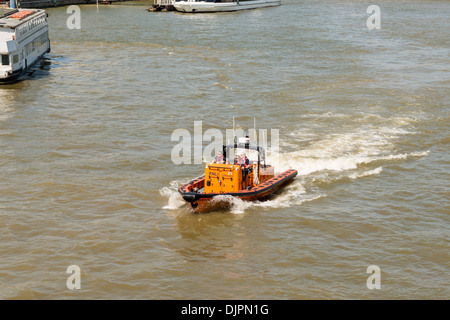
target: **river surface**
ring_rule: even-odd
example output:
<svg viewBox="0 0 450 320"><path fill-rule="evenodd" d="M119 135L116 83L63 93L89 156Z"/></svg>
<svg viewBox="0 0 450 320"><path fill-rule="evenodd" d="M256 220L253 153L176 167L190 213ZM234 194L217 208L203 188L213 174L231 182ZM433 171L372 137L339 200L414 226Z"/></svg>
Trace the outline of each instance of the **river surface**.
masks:
<svg viewBox="0 0 450 320"><path fill-rule="evenodd" d="M68 29L66 7L48 9L52 52L23 82L0 87L0 299L450 299L449 228L450 161L449 114L450 90L450 3L446 1L343 1L283 0L279 7L220 14L182 14L174 12L147 13L148 2L80 6L80 29ZM172 153L179 141L171 136L178 130L194 135L194 121L201 121L203 134L208 128L224 132L233 127L233 117L236 127L275 130L278 134L277 172L291 167L299 170L296 179L268 201L249 203L230 199L231 208L206 214L193 214L176 191L178 186L202 174L203 163L174 164ZM366 22L372 14L365 12L371 3L380 6L381 29L368 29ZM68 283L77 283L66 270L73 265L79 266L81 287L69 289ZM380 288L369 289L368 284L380 284ZM370 266L379 266L372 275Z"/></svg>

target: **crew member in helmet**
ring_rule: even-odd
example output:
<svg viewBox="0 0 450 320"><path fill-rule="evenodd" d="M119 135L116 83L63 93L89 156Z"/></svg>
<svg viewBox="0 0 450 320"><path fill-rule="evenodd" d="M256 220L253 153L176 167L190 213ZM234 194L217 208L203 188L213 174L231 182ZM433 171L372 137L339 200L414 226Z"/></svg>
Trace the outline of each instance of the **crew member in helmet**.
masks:
<svg viewBox="0 0 450 320"><path fill-rule="evenodd" d="M235 164L236 165L240 165L241 160L239 155L235 155L234 165Z"/></svg>
<svg viewBox="0 0 450 320"><path fill-rule="evenodd" d="M240 158L240 164L243 168L247 168L250 164L249 160L245 153L246 152L242 152Z"/></svg>
<svg viewBox="0 0 450 320"><path fill-rule="evenodd" d="M242 152L240 157L240 161L239 163L243 171L243 180L245 181L247 176L250 171L250 162L248 158L244 152Z"/></svg>
<svg viewBox="0 0 450 320"><path fill-rule="evenodd" d="M214 156L213 163L215 163L224 164L225 162L225 157L223 156L223 152L221 151L219 151L215 157Z"/></svg>

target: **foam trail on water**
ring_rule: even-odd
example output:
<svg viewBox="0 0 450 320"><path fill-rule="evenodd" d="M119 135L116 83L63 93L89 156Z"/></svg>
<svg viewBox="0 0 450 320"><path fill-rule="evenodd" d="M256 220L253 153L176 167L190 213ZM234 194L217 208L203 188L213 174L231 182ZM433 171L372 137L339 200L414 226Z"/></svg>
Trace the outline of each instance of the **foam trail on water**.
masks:
<svg viewBox="0 0 450 320"><path fill-rule="evenodd" d="M321 171L332 171L339 172L357 169L360 165L365 164L367 165L379 161L405 160L411 157L420 157L428 155L430 151L398 154L383 155L377 156L367 156L361 155L347 156L343 156L331 158L314 158L306 157L301 151L278 155L280 164L280 172L291 168L296 169L299 173L299 175L307 175Z"/></svg>
<svg viewBox="0 0 450 320"><path fill-rule="evenodd" d="M247 208L251 207L253 203L246 201L242 201L244 200L228 195L220 195L215 197L212 201L227 202L230 206L230 212L234 214L243 214Z"/></svg>
<svg viewBox="0 0 450 320"><path fill-rule="evenodd" d="M162 208L171 210L178 209L186 205L186 203L178 191L178 187L181 186L182 183L178 181L173 181L170 183L170 187L164 187L160 190L160 194L163 196L168 198L168 203L167 205Z"/></svg>
<svg viewBox="0 0 450 320"><path fill-rule="evenodd" d="M355 173L348 176L352 179L357 179L363 177L379 174L382 172L382 167L378 167L378 168L372 170L366 171L362 173Z"/></svg>
<svg viewBox="0 0 450 320"><path fill-rule="evenodd" d="M361 164L370 164L377 161L402 160L412 157L428 156L429 151L395 154L396 147L395 142L399 135L412 134L404 128L389 127L383 126L384 127L365 128L361 128L357 131L326 135L324 139L317 139L317 135L313 135L308 132L310 138L309 145L305 147L296 146L293 142L302 136L302 132L298 132L289 134L286 143L290 148L296 147L298 150L290 152L275 154L277 153L269 154L268 159L273 163L279 172L292 168L296 169L300 175L306 175L325 170L338 172L357 169ZM406 122L403 118L397 121Z"/></svg>

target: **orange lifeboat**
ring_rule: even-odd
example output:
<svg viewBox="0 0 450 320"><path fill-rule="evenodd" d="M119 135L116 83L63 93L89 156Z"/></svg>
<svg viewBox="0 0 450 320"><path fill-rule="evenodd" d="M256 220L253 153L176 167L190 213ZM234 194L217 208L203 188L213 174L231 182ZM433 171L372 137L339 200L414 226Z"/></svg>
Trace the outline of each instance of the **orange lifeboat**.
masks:
<svg viewBox="0 0 450 320"><path fill-rule="evenodd" d="M224 145L220 156L222 161L205 164L205 175L199 177L181 186L178 191L182 196L184 200L190 204L195 213L201 213L229 207L230 203L228 197L216 197L219 196L229 196L238 198L245 201L249 201L264 200L274 192L293 180L297 176L298 172L294 169L290 169L278 174L274 174L274 167L265 161L265 150L259 146L250 146L249 143L235 143L232 145ZM247 153L253 153L252 160L245 162L242 158L235 161L234 154L238 158L240 154L246 157Z"/></svg>

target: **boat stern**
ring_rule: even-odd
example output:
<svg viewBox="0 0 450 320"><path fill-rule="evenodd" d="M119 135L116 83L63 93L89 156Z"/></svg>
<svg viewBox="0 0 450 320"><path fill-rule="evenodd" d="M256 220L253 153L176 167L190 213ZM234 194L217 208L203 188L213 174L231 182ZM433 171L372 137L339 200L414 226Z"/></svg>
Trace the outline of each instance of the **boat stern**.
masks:
<svg viewBox="0 0 450 320"><path fill-rule="evenodd" d="M13 53L16 51L15 34L14 30L9 30L3 31L3 29L0 33L0 80L9 78L13 73L13 69L12 65L13 59Z"/></svg>

